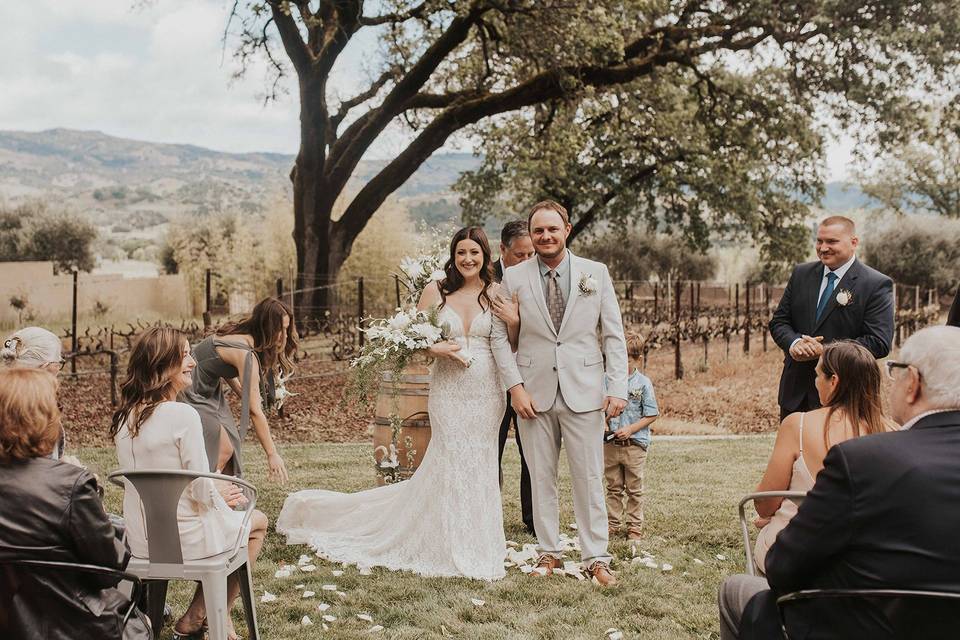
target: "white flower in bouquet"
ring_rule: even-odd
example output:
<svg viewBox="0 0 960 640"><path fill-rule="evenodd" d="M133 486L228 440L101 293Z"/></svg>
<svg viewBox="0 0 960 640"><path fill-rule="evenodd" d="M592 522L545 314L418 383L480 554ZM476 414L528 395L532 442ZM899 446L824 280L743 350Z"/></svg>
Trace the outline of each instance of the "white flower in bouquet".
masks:
<svg viewBox="0 0 960 640"><path fill-rule="evenodd" d="M441 269L436 269L431 272L430 278L430 282L438 282L443 280L446 276L445 272Z"/></svg>
<svg viewBox="0 0 960 640"><path fill-rule="evenodd" d="M406 257L400 260L400 268L406 276L412 280L421 276L424 270L423 263L424 260L422 256L417 259Z"/></svg>
<svg viewBox="0 0 960 640"><path fill-rule="evenodd" d="M413 319L409 310L401 310L387 321L387 327L392 331L402 332L404 330L410 325Z"/></svg>
<svg viewBox="0 0 960 640"><path fill-rule="evenodd" d="M420 322L410 326L410 330L429 343L428 346L439 342L442 338L444 331L443 327L427 322Z"/></svg>

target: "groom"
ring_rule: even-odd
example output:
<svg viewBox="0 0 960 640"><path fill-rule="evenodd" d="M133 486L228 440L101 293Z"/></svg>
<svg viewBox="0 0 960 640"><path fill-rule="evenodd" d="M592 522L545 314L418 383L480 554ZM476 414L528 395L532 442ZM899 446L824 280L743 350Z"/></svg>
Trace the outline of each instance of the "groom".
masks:
<svg viewBox="0 0 960 640"><path fill-rule="evenodd" d="M606 417L620 415L627 401L627 357L620 309L606 265L573 256L565 247L571 228L565 207L548 199L533 206L527 221L537 257L505 270L501 294L508 299L516 292L519 298L521 323L516 357L512 354L505 323L495 317L491 343L501 378L519 418L519 426L532 477L533 516L541 554L537 564L538 573L548 575L562 567L557 486L557 473L561 438L566 445L583 562L588 574L605 587L617 583L609 568L608 527L603 488L603 435Z"/></svg>

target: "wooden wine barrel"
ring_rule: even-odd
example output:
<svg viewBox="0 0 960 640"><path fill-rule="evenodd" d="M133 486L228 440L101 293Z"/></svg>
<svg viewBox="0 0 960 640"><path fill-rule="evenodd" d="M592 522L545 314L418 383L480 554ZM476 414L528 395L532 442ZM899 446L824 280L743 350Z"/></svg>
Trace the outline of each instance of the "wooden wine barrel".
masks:
<svg viewBox="0 0 960 640"><path fill-rule="evenodd" d="M373 434L374 456L378 470L377 477L378 486L386 484L385 475L394 475L397 480L404 480L412 476L422 461L431 437L431 429L427 406L429 391L429 368L422 364L411 364L405 368L396 381L391 373L384 373L376 404ZM396 415L401 419L400 428L395 444L399 466L395 469L381 467L381 462L389 455L393 434L390 415Z"/></svg>

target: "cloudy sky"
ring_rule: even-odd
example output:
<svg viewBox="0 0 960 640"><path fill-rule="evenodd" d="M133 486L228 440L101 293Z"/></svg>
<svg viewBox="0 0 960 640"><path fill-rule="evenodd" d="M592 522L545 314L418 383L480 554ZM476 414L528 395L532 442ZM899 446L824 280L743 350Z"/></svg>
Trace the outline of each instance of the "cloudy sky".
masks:
<svg viewBox="0 0 960 640"><path fill-rule="evenodd" d="M6 25L0 47L0 130L40 130L57 127L102 131L110 135L160 142L189 143L224 151L266 151L294 153L298 146L298 114L292 94L264 106L265 68L252 69L242 80L231 79L236 67L229 48L224 52L221 40L231 2L218 0L34 0L30 2L0 1L0 24ZM352 94L354 79L365 77L361 51L367 42L351 42L331 84L345 95ZM832 143L828 157L828 179L844 179L849 159L849 142ZM371 157L389 157L400 150L404 134L395 131L371 151Z"/></svg>

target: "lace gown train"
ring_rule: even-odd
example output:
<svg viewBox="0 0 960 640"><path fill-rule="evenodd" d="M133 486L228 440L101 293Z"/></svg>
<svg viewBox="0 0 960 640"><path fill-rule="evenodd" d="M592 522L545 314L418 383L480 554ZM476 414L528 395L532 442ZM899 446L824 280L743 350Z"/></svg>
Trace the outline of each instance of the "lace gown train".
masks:
<svg viewBox="0 0 960 640"><path fill-rule="evenodd" d="M451 327L451 336L475 357L469 368L443 358L433 364L428 407L433 434L421 465L408 481L351 494L320 490L303 490L287 497L275 528L286 535L288 544L309 544L320 556L331 561L409 571L429 577L465 577L492 581L504 577L505 542L497 460L499 424L505 409L505 399L489 344L492 319L488 310L475 317L466 338L461 317L445 306L439 317Z"/></svg>

